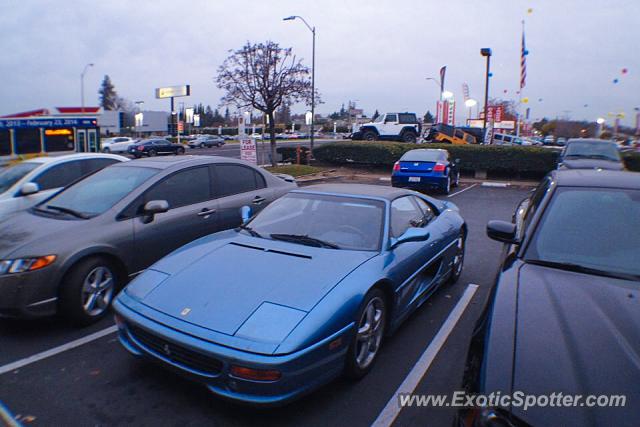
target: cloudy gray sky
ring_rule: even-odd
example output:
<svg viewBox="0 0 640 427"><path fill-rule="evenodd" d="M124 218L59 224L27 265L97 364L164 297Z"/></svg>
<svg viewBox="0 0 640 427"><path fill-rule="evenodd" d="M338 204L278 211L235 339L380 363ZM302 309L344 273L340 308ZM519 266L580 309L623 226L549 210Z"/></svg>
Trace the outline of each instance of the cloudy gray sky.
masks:
<svg viewBox="0 0 640 427"><path fill-rule="evenodd" d="M284 15L302 15L317 28L317 54L316 83L325 103L317 109L326 114L354 99L369 115L376 109L383 111L406 110L423 113L428 109L433 111L439 88L424 77L436 76L441 65L447 65L446 87L462 105L462 83L468 82L472 97L482 99L484 88L484 59L478 54L481 47L493 48L491 91L492 97L515 98L518 90L521 19L526 19L528 56L528 78L524 96L529 98L533 118L563 116L590 119L612 112L626 111L625 123L632 123L633 109L640 106L640 56L637 49L640 38L640 0L454 0L392 1L329 0L315 1L293 0L249 1L207 0L175 1L146 0L126 1L4 0L0 17L0 114L54 106L80 105L79 75L86 62L96 63L85 78L86 105L97 105L99 84L105 73L111 77L119 94L133 101L144 100L146 109L168 109L168 101L154 99L154 87L191 83L192 96L182 101L218 105L221 94L212 82L218 68L230 50L248 41L273 40L293 49L311 65L311 35L301 22L282 22ZM465 118L466 112L459 107L458 118Z"/></svg>

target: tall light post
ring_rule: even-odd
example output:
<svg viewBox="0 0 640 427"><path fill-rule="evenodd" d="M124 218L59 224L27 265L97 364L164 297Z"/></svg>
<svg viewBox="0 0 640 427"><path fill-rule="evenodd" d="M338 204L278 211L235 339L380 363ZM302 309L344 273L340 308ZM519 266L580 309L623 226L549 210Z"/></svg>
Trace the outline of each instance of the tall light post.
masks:
<svg viewBox="0 0 640 427"><path fill-rule="evenodd" d="M486 134L487 121L488 101L489 86L490 68L490 59L492 52L490 48L481 48L480 52L482 56L486 57L486 64L485 87L484 111L483 126L483 141Z"/></svg>
<svg viewBox="0 0 640 427"><path fill-rule="evenodd" d="M137 112L134 117L135 117L135 122L137 129L137 136L140 137L142 133L143 121L143 115L142 110L144 103L144 101L135 101L135 104L137 108Z"/></svg>
<svg viewBox="0 0 640 427"><path fill-rule="evenodd" d="M93 67L94 65L93 63L90 63L86 64L81 74L81 111L83 114L85 110L84 105L84 77L89 67Z"/></svg>
<svg viewBox="0 0 640 427"><path fill-rule="evenodd" d="M315 132L314 128L315 120L315 40L316 32L315 27L310 26L303 17L295 15L283 18L284 21L293 20L297 18L301 20L312 33L312 82L311 107L311 113L312 115L311 122L310 151L312 152L314 148L314 142Z"/></svg>

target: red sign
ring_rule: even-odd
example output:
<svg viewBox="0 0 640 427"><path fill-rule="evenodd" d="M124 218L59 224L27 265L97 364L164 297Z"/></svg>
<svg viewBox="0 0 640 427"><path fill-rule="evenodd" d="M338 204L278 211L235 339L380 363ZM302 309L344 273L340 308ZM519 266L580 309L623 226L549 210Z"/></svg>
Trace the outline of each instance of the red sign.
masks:
<svg viewBox="0 0 640 427"><path fill-rule="evenodd" d="M184 128L184 123L183 121L179 121L178 124L178 132L183 132Z"/></svg>
<svg viewBox="0 0 640 427"><path fill-rule="evenodd" d="M487 121L490 122L492 121L497 123L502 121L504 114L504 107L500 105L501 106L488 106L487 109Z"/></svg>

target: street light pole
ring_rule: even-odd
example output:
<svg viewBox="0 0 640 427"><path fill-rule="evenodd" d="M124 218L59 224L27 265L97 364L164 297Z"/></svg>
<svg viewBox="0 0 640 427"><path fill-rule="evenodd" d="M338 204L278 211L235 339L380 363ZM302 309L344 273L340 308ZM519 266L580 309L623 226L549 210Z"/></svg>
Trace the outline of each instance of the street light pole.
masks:
<svg viewBox="0 0 640 427"><path fill-rule="evenodd" d="M490 48L482 48L480 52L482 56L486 57L486 64L485 87L484 111L483 124L483 141L486 135L487 122L488 100L489 87L490 67L490 59L492 52Z"/></svg>
<svg viewBox="0 0 640 427"><path fill-rule="evenodd" d="M312 81L311 108L311 122L310 151L313 152L314 147L315 129L314 131L315 119L315 54L316 32L315 26L313 27L309 25L303 17L295 15L283 18L284 21L293 20L297 18L301 20L312 33L312 64L311 77Z"/></svg>
<svg viewBox="0 0 640 427"><path fill-rule="evenodd" d="M86 72L88 68L93 66L95 64L91 63L88 63L90 64L86 64L81 74L81 111L83 114L85 110L84 105L84 77Z"/></svg>

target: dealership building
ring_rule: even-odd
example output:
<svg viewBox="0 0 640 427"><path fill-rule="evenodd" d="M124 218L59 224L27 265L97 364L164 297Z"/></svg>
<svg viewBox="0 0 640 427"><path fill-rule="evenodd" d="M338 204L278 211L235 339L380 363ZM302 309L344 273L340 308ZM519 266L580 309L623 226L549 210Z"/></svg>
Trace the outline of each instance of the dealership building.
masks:
<svg viewBox="0 0 640 427"><path fill-rule="evenodd" d="M19 156L61 152L95 152L100 150L100 137L127 133L141 136L166 134L168 129L169 112L145 111L139 112L135 122L128 123L127 115L120 111L105 111L99 107L54 107L22 112L0 117L0 161L15 158Z"/></svg>

